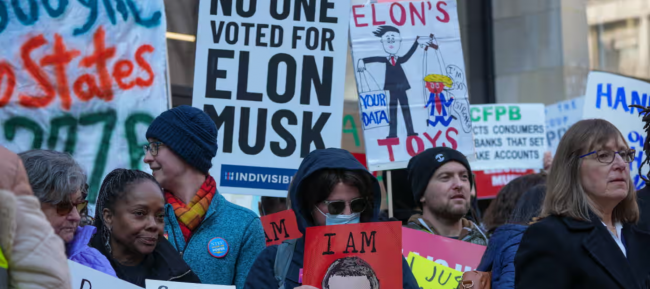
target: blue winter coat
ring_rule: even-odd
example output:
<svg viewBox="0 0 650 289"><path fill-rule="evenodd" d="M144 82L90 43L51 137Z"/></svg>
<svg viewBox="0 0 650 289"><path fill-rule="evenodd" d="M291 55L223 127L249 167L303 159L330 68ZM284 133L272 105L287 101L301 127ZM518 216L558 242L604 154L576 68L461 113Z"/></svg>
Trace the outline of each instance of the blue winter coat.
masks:
<svg viewBox="0 0 650 289"><path fill-rule="evenodd" d="M258 255L266 247L263 228L259 217L250 210L228 202L223 196L217 193L214 197L202 222L186 243L171 204L166 204L165 231L172 246L182 255L184 260L199 277L203 284L228 285L236 285L237 289L243 288L249 271ZM222 238L227 245L224 255L211 253L208 245L222 240L214 238Z"/></svg>
<svg viewBox="0 0 650 289"><path fill-rule="evenodd" d="M514 259L523 235L527 228L526 226L514 224L506 224L497 228L490 239L488 246L477 269L479 271L492 271L492 289L515 289L515 268Z"/></svg>
<svg viewBox="0 0 650 289"><path fill-rule="evenodd" d="M89 246L90 241L97 230L94 226L87 225L83 227L78 227L76 231L73 239L70 243L66 244L66 252L69 260L73 261L80 264L115 277L116 274L112 266L106 257L96 249Z"/></svg>
<svg viewBox="0 0 650 289"><path fill-rule="evenodd" d="M303 216L303 210L298 199L298 190L301 186L301 182L314 172L324 169L342 169L363 171L369 173L349 152L341 149L324 149L312 152L304 159L294 179L290 191L291 204L297 219L299 230L304 234L307 227L311 226ZM278 245L268 247L259 255L252 268L249 274L244 288L249 289L278 289L278 282L275 278L274 267ZM303 261L305 245L304 236L297 242L287 275L285 279L285 289L292 289L301 285L299 282L299 271L303 266ZM419 288L407 262L404 258L402 263L403 289L417 289ZM373 183L374 200L373 213L373 221L378 221L381 201L381 194L379 185L376 178L372 177Z"/></svg>

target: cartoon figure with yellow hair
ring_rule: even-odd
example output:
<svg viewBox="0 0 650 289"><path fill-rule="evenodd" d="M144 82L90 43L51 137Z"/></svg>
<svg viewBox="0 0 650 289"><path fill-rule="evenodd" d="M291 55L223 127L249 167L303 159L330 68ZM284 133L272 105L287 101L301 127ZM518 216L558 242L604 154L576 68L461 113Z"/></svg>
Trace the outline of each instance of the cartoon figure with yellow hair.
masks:
<svg viewBox="0 0 650 289"><path fill-rule="evenodd" d="M427 88L430 92L429 98L425 108L431 106L429 115L434 117L435 120L427 119L427 125L434 126L434 127L439 123L446 127L450 126L453 116L449 113L447 109L451 109L451 106L454 100L453 96L449 96L448 101L443 93L446 88L450 88L453 86L453 82L451 78L447 76L438 74L429 74L424 79Z"/></svg>

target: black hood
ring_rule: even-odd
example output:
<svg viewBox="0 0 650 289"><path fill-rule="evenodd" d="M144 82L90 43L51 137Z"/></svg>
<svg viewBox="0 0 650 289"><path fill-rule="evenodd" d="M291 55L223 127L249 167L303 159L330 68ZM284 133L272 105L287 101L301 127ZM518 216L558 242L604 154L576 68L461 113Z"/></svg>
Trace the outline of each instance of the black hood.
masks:
<svg viewBox="0 0 650 289"><path fill-rule="evenodd" d="M371 177L374 203L373 206L373 212L371 221L378 221L381 202L381 192L379 184L376 178L358 161L348 151L341 149L331 148L329 149L323 149L314 151L304 158L292 182L290 192L291 206L295 213L299 229L304 235L306 228L314 225L308 223L303 214L310 214L310 212L301 207L301 201L298 197L298 192L301 186L301 182L312 174L323 169L340 169L361 171L367 174Z"/></svg>

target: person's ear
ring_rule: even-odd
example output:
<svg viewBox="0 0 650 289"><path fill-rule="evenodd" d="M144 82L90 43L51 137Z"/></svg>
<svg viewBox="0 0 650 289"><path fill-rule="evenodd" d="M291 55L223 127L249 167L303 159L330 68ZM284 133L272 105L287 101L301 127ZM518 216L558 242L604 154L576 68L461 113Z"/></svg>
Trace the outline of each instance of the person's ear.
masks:
<svg viewBox="0 0 650 289"><path fill-rule="evenodd" d="M107 208L105 208L102 210L103 220L105 224L108 228L112 228L113 223L113 219L114 215L112 211Z"/></svg>

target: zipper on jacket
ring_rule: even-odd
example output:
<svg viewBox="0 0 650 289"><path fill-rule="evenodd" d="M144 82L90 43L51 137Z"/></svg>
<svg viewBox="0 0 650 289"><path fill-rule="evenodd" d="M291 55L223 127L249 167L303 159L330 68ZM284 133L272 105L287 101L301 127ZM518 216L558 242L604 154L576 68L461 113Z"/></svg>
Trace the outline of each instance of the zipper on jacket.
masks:
<svg viewBox="0 0 650 289"><path fill-rule="evenodd" d="M188 271L183 274L179 276L173 277L172 277L167 281L172 281L178 279L179 279L187 275L192 271L190 270Z"/></svg>

